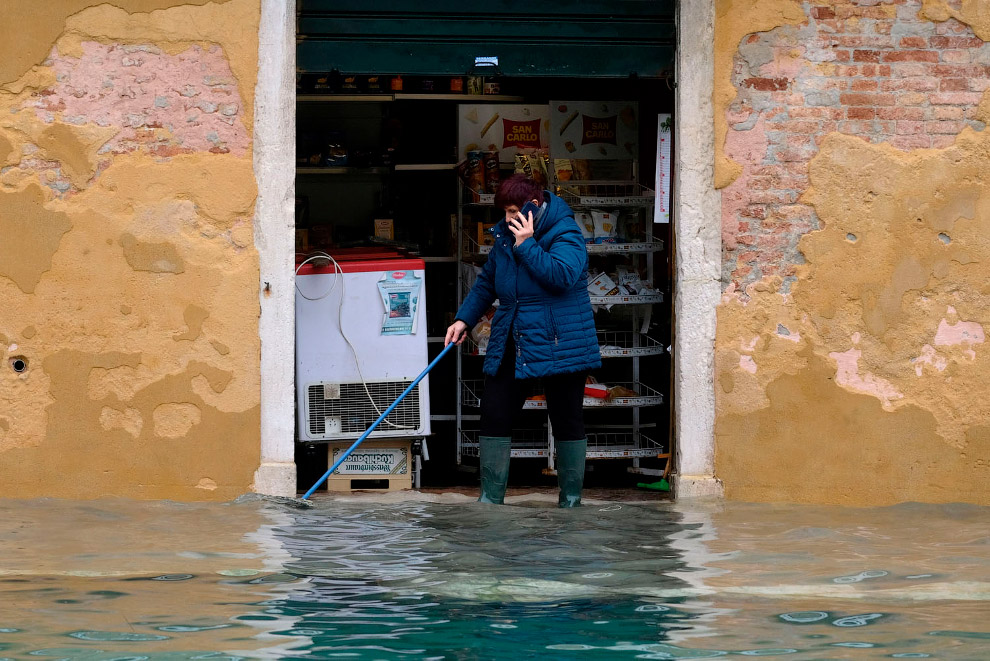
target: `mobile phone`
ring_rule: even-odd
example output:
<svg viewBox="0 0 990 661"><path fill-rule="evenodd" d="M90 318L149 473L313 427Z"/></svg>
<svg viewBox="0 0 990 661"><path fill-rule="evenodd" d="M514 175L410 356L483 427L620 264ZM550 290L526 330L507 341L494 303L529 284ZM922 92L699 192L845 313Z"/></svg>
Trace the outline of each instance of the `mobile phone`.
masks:
<svg viewBox="0 0 990 661"><path fill-rule="evenodd" d="M539 209L539 207L531 201L529 201L521 208L520 212L523 216L523 217L528 219L530 211L534 214L534 218Z"/></svg>

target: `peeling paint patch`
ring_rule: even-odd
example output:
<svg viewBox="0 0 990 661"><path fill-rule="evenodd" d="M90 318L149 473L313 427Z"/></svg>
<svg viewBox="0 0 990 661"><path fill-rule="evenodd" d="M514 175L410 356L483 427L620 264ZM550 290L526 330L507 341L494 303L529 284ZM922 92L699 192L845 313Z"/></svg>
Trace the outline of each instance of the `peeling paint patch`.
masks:
<svg viewBox="0 0 990 661"><path fill-rule="evenodd" d="M755 374L757 370L757 366L751 355L742 355L739 360L739 364L740 368L752 374Z"/></svg>
<svg viewBox="0 0 990 661"><path fill-rule="evenodd" d="M954 324L950 324L945 318L939 324L934 341L936 346L951 346L961 344L982 344L985 340L985 335L983 327L979 323L959 321Z"/></svg>
<svg viewBox="0 0 990 661"><path fill-rule="evenodd" d="M852 391L875 396L880 399L885 410L893 410L892 401L904 398L902 394L888 381L869 373L860 374L858 364L862 351L854 348L843 352L830 352L828 356L835 361L837 367L835 380L838 385L848 388Z"/></svg>
<svg viewBox="0 0 990 661"><path fill-rule="evenodd" d="M124 256L130 266L136 271L147 271L155 273L183 273L185 269L183 261L172 243L164 242L156 243L140 242L131 233L124 233L120 238Z"/></svg>
<svg viewBox="0 0 990 661"><path fill-rule="evenodd" d="M155 436L167 438L180 438L186 436L193 426L201 423L201 411L196 405L189 403L166 403L156 407L153 414Z"/></svg>
<svg viewBox="0 0 990 661"><path fill-rule="evenodd" d="M923 375L923 367L925 364L930 365L940 372L946 369L948 362L946 358L937 354L936 350L929 343L923 346L920 356L912 359L915 364L915 371L917 376L920 377Z"/></svg>
<svg viewBox="0 0 990 661"><path fill-rule="evenodd" d="M131 408L128 408L122 412L114 408L108 407L104 407L101 412L99 421L102 427L107 430L122 429L135 438L139 437L143 426L143 419L139 410Z"/></svg>
<svg viewBox="0 0 990 661"><path fill-rule="evenodd" d="M43 274L51 268L53 256L58 248L64 234L70 230L71 224L65 213L50 210L45 207L44 195L40 187L32 185L22 191L10 193L0 191L0 234L0 275L13 281L23 293L33 293Z"/></svg>
<svg viewBox="0 0 990 661"><path fill-rule="evenodd" d="M185 332L173 336L174 341L189 340L196 340L202 333L202 328L203 322L210 316L208 311L196 305L191 305L187 306L184 312L184 318L187 328Z"/></svg>

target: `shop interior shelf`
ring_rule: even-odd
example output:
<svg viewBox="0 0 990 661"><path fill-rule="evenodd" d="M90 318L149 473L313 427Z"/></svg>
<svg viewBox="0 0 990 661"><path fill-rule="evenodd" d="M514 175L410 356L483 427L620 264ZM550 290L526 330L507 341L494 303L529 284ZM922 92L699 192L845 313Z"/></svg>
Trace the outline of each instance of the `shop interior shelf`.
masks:
<svg viewBox="0 0 990 661"><path fill-rule="evenodd" d="M620 386L638 393L634 396L624 397L616 397L605 399L590 397L585 397L582 404L586 408L626 408L659 405L664 401L662 393L639 382L623 382L621 383L608 383L609 387ZM484 381L480 379L474 380L462 380L462 402L465 407L479 408ZM538 391L522 405L524 409L546 409L547 405L545 399L535 399L543 395Z"/></svg>
<svg viewBox="0 0 990 661"><path fill-rule="evenodd" d="M603 208L622 207L640 207L653 205L655 200L655 191L635 182L568 181L560 184L560 195L572 208L593 207Z"/></svg>
<svg viewBox="0 0 990 661"><path fill-rule="evenodd" d="M417 101L456 101L468 103L517 102L523 102L525 97L510 95L480 95L458 94L454 93L450 94L414 93L395 93L393 97L395 101L404 101L408 100Z"/></svg>
<svg viewBox="0 0 990 661"><path fill-rule="evenodd" d="M390 171L388 167L366 167L362 168L345 166L339 167L301 166L296 168L296 173L306 175L379 175L386 174Z"/></svg>
<svg viewBox="0 0 990 661"><path fill-rule="evenodd" d="M409 163L407 164L396 164L394 167L396 171L441 171L452 170L458 166L454 163Z"/></svg>
<svg viewBox="0 0 990 661"><path fill-rule="evenodd" d="M664 245L662 241L653 241L651 242L624 242L593 244L587 244L587 250L589 254L642 253L658 252L663 250Z"/></svg>
<svg viewBox="0 0 990 661"><path fill-rule="evenodd" d="M634 432L602 432L592 431L587 434L588 442L586 457L590 459L633 458L662 458L666 456L663 445L640 433L638 441ZM549 457L550 451L546 428L535 430L522 430L513 432L511 457L534 458ZM478 431L461 430L461 451L464 456L478 457L479 453Z"/></svg>
<svg viewBox="0 0 990 661"><path fill-rule="evenodd" d="M392 94L370 94L314 94L296 95L297 102L315 102L319 103L332 102L392 102L394 97Z"/></svg>
<svg viewBox="0 0 990 661"><path fill-rule="evenodd" d="M464 233L464 242L463 244L466 256L477 256L482 255L486 256L490 253L492 246L479 244L474 237L467 233Z"/></svg>
<svg viewBox="0 0 990 661"><path fill-rule="evenodd" d="M665 454L663 445L640 433L638 442L633 432L603 432L589 431L587 435L588 439L587 458L653 458L660 457Z"/></svg>
<svg viewBox="0 0 990 661"><path fill-rule="evenodd" d="M658 252L663 250L663 241L654 241L652 242L610 243L600 244L585 244L589 254L625 254ZM492 245L480 245L471 235L465 234L465 252L469 255L486 255L490 253Z"/></svg>
<svg viewBox="0 0 990 661"><path fill-rule="evenodd" d="M661 342L647 335L640 334L633 331L608 331L598 330L598 338L602 357L623 357L661 355L666 351ZM638 346L636 346L636 339L638 335Z"/></svg>
<svg viewBox="0 0 990 661"><path fill-rule="evenodd" d="M361 94L311 94L297 95L296 102L316 102L320 103L343 102L381 102L404 101L457 101L469 103L514 102L524 102L524 97L509 95L479 95L457 94L407 93L398 92L393 94L377 94L373 93Z"/></svg>
<svg viewBox="0 0 990 661"><path fill-rule="evenodd" d="M651 337L631 331L603 331L599 330L598 335L601 357L627 357L661 355L666 351L661 342ZM478 345L469 339L462 350L465 355L486 356L486 348ZM635 335L639 335L639 346L635 346Z"/></svg>
<svg viewBox="0 0 990 661"><path fill-rule="evenodd" d="M493 206L495 194L479 194L476 201L466 202L462 205L468 207L487 206Z"/></svg>
<svg viewBox="0 0 990 661"><path fill-rule="evenodd" d="M533 429L529 430L515 430L513 433L511 453L511 457L532 458L545 458L550 455L549 442L546 429ZM462 455L478 457L479 453L479 431L461 430L461 449Z"/></svg>
<svg viewBox="0 0 990 661"><path fill-rule="evenodd" d="M654 294L636 295L590 296L592 305L609 305L650 304L663 302L663 294L658 292Z"/></svg>

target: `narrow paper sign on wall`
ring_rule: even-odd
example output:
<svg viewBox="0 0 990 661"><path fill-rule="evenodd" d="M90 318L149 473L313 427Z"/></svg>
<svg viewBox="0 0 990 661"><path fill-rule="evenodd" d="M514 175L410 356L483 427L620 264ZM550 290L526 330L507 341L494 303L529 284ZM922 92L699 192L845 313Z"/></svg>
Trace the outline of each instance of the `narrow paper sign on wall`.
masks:
<svg viewBox="0 0 990 661"><path fill-rule="evenodd" d="M671 157L672 119L670 114L664 113L658 115L658 131L656 181L655 185L656 195L656 201L654 209L654 223L670 223Z"/></svg>

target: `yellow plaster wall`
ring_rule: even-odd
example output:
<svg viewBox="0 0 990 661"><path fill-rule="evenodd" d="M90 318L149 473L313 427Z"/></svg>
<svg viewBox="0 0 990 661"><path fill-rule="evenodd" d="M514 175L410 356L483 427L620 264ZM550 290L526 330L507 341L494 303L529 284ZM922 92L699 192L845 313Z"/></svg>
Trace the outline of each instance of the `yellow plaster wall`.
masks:
<svg viewBox="0 0 990 661"><path fill-rule="evenodd" d="M250 145L260 9L259 0L117 0L113 5L84 0L43 3L18 0L5 6L0 41L0 223L0 496L91 498L105 495L192 500L227 500L248 491L260 460L258 297L258 263L252 223L256 193ZM69 117L60 105L42 105L56 84L57 62L69 62L94 48L113 53L159 53L195 70L198 57L210 57L234 78L215 82L230 101L223 123L240 142L208 150L183 144L179 127L151 125L136 127L125 146L114 143L126 128L115 119L99 119L99 112L120 100L112 95L94 101L90 115ZM20 356L29 368L19 375L9 363ZM144 76L150 86L162 70Z"/></svg>
<svg viewBox="0 0 990 661"><path fill-rule="evenodd" d="M810 165L809 184L799 202L813 206L822 228L801 236L799 247L807 263L797 266L797 279L786 292L779 278L765 278L741 292L730 284L719 307L716 346L716 474L723 480L728 499L878 505L905 501L990 503L990 399L986 395L986 379L990 371L990 348L984 339L990 324L990 132L966 128L948 148L903 150L836 133L826 136ZM792 2L759 2L765 13L751 15L741 2L718 2L718 67L731 66L733 52L744 35L783 23ZM986 40L990 1L971 0L955 3L925 0L923 14L929 20L970 22L976 34ZM730 99L726 71L718 69L716 98ZM990 93L986 95L976 118L990 121ZM724 107L716 121L724 125Z"/></svg>

